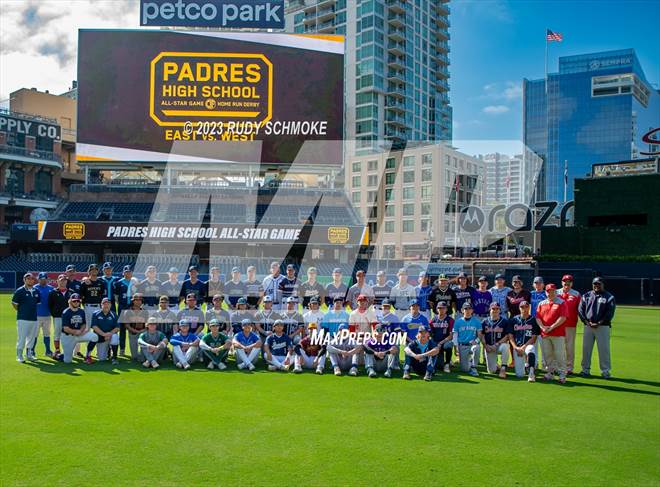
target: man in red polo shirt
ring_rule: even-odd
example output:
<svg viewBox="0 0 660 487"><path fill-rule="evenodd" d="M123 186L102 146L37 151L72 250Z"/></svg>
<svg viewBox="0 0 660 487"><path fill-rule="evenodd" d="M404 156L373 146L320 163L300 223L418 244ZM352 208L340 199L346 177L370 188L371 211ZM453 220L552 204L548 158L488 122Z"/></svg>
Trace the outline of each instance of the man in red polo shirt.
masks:
<svg viewBox="0 0 660 487"><path fill-rule="evenodd" d="M549 381L553 380L555 372L559 372L559 379L560 383L565 383L566 379L566 361L565 324L567 312L565 302L557 296L557 289L555 284L549 284L545 287L547 298L539 303L536 314L536 320L541 330L542 336L542 353L547 365L547 372L543 379Z"/></svg>
<svg viewBox="0 0 660 487"><path fill-rule="evenodd" d="M565 328L566 354L567 375L571 375L573 372L575 352L576 328L578 320L578 309L581 299L581 294L577 291L573 289L573 284L574 280L572 275L566 275L562 276L562 288L557 295L565 302L567 317L564 324Z"/></svg>

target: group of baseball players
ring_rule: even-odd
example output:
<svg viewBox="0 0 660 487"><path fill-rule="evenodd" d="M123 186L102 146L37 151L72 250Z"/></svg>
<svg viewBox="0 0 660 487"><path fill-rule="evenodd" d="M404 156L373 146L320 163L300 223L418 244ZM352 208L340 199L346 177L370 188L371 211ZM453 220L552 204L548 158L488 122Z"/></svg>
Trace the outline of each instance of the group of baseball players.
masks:
<svg viewBox="0 0 660 487"><path fill-rule="evenodd" d="M232 356L238 370L254 370L262 358L270 371L311 369L322 375L329 360L334 375L357 375L362 365L369 377L390 376L402 367L402 377L409 380L414 372L429 382L437 372L450 373L455 355L461 371L478 377L477 365L484 360L487 372L506 379L508 369L534 383L538 369L544 369L544 380L564 383L574 368L576 329L580 320L584 325L581 375L589 377L594 342L598 348L600 371L603 378L610 378L610 331L615 309L615 298L605 289L602 278L593 278L592 289L582 295L573 288L573 276L564 275L560 287L535 276L532 290L527 290L520 276L513 277L509 288L503 275L497 274L492 287L485 276L480 276L474 288L465 273L459 273L451 286L449 277L441 274L432 286L426 273L420 273L416 285L410 284L406 269L399 269L395 286L388 285L385 272L378 271L375 284L366 284L365 271L357 271L354 285L346 286L339 267L332 272L332 282L324 286L318 282L316 268L308 268L305 282L299 277L295 266L289 264L282 275L279 262L272 262L269 275L259 281L254 265L247 268L247 279L243 279L239 267L231 268L231 280L222 281L219 267L211 267L208 282L200 281L197 266L190 266L187 278L181 282L177 268L169 268L167 281L159 281L156 266L147 267L143 279L135 278L131 266L124 266L121 279L113 275L113 264L90 265L84 278L77 281L75 266L69 266L52 287L46 273L24 275L24 285L16 290L11 301L17 313L17 361L36 360L37 337L41 329L46 356L71 364L75 356L92 365L94 349L98 361L110 360L117 366L120 355L126 356L127 342L131 359L155 370L170 357L176 367L186 370L202 362L209 369L225 370ZM406 338L398 344L387 338L393 335ZM324 334L333 338L324 342L315 338ZM54 343L51 348L51 325Z"/></svg>

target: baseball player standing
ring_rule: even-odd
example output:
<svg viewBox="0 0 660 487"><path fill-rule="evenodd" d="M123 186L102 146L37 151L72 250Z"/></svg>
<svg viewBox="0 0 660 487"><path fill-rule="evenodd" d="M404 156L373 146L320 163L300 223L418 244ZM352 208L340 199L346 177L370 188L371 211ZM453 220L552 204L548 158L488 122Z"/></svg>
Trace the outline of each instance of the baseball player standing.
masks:
<svg viewBox="0 0 660 487"><path fill-rule="evenodd" d="M146 368L150 367L155 369L160 366L159 361L164 355L167 348L168 341L167 338L163 332L157 329L157 319L152 317L148 320L146 330L139 335L138 342L142 355L146 358L142 365Z"/></svg>
<svg viewBox="0 0 660 487"><path fill-rule="evenodd" d="M54 288L48 284L48 276L44 271L38 274L38 283L33 287L39 292L40 300L37 309L37 320L38 324L37 333L31 348L33 357L36 356L35 350L40 328L42 331L43 337L43 341L45 348L45 355L52 358L52 353L50 345L50 336L51 322L52 320L48 303L48 298L50 293Z"/></svg>
<svg viewBox="0 0 660 487"><path fill-rule="evenodd" d="M376 275L376 283L372 287L374 295L374 304L379 307L385 299L389 299L391 292L391 286L388 285L386 281L386 275L385 271L379 270Z"/></svg>
<svg viewBox="0 0 660 487"><path fill-rule="evenodd" d="M526 365L529 371L528 382L535 382L535 371L537 356L535 345L536 340L540 332L536 319L531 314L530 303L524 301L519 304L521 314L510 320L509 333L509 338L513 351L515 373L518 378L523 377Z"/></svg>
<svg viewBox="0 0 660 487"><path fill-rule="evenodd" d="M365 282L366 274L364 270L358 270L355 275L356 279L356 283L349 288L346 296L346 300L350 305L352 310L358 309L358 296L365 296L367 299L369 307L374 301L374 293L372 287Z"/></svg>
<svg viewBox="0 0 660 487"><path fill-rule="evenodd" d="M567 274L562 277L562 289L556 294L566 303L566 308L567 318L564 325L566 333L566 351L567 375L573 374L575 353L576 330L578 319L578 309L581 299L581 294L577 291L573 289L573 284L574 280L572 275Z"/></svg>
<svg viewBox="0 0 660 487"><path fill-rule="evenodd" d="M429 299L432 309L437 309L438 302L442 301L447 304L447 315L452 316L456 310L460 312L456 306L456 296L453 290L450 286L448 277L444 274L440 274L436 284L433 288L429 296Z"/></svg>
<svg viewBox="0 0 660 487"><path fill-rule="evenodd" d="M497 274L495 277L495 285L490 290L493 300L499 304L501 313L504 316L508 316L508 308L507 295L512 289L504 284L506 283L505 276L502 274Z"/></svg>
<svg viewBox="0 0 660 487"><path fill-rule="evenodd" d="M67 277L67 285L72 294L74 293L79 294L80 290L81 282L75 278L76 271L76 267L73 265L68 265L66 268L65 273Z"/></svg>
<svg viewBox="0 0 660 487"><path fill-rule="evenodd" d="M375 313L369 305L369 297L361 294L357 298L357 305L349 316L349 330L361 333L371 333L377 322L377 318Z"/></svg>
<svg viewBox="0 0 660 487"><path fill-rule="evenodd" d="M531 315L535 318L538 305L539 303L547 298L547 294L545 292L545 285L543 277L539 276L536 276L533 281L533 290L530 292L531 298L530 306L531 310ZM535 353L537 360L540 355L541 345L542 340L539 330L539 335L534 345L535 347ZM544 369L546 368L545 357L542 357L542 364Z"/></svg>
<svg viewBox="0 0 660 487"><path fill-rule="evenodd" d="M459 362L461 371L466 372L475 377L479 375L476 366L480 356L481 350L478 333L481 329L481 321L473 315L472 305L467 302L462 305L462 316L456 319L454 323L453 334L453 342L456 348L456 354L459 358Z"/></svg>
<svg viewBox="0 0 660 487"><path fill-rule="evenodd" d="M175 267L171 267L168 272L168 280L161 283L159 294L167 296L169 301L169 310L176 314L179 311L181 299L181 291L182 283L178 281L178 269Z"/></svg>
<svg viewBox="0 0 660 487"><path fill-rule="evenodd" d="M503 317L512 317L520 314L519 304L523 301L531 302L531 294L523 286L523 281L519 275L515 275L512 280L513 289L506 295L508 315L503 313Z"/></svg>
<svg viewBox="0 0 660 487"><path fill-rule="evenodd" d="M185 307L180 310L177 315L177 319L179 322L183 320L187 322L190 328L190 333L201 337L204 331L205 319L204 313L202 311L197 305L198 301L195 293L191 291L186 297Z"/></svg>
<svg viewBox="0 0 660 487"><path fill-rule="evenodd" d="M538 306L536 316L536 321L540 329L543 338L542 345L542 351L547 367L547 371L543 380L550 381L554 379L554 374L558 371L560 383L566 383L566 354L565 335L566 307L564 301L557 297L555 284L550 283L546 285L547 299L541 302Z"/></svg>
<svg viewBox="0 0 660 487"><path fill-rule="evenodd" d="M86 317L86 323L90 324L93 313L100 309L102 300L107 294L105 283L98 278L98 266L95 264L90 264L88 268L88 277L84 279L80 287L80 294Z"/></svg>
<svg viewBox="0 0 660 487"><path fill-rule="evenodd" d="M333 269L332 276L332 282L327 285L325 289L326 305L329 307L333 306L334 299L338 297L342 298L342 302L346 302L346 295L348 291L348 287L342 282L342 273L341 269L337 267Z"/></svg>
<svg viewBox="0 0 660 487"><path fill-rule="evenodd" d="M415 288L416 294L416 298L419 304L420 308L420 313L424 315L430 321L432 317L432 310L429 303L429 298L433 288L429 283L429 275L425 272L420 272L418 279L418 284Z"/></svg>
<svg viewBox="0 0 660 487"><path fill-rule="evenodd" d="M180 298L187 298L190 293L194 294L197 303L202 304L204 303L206 296L206 284L198 279L199 271L197 266L193 265L188 268L189 278L183 281L180 292Z"/></svg>
<svg viewBox="0 0 660 487"><path fill-rule="evenodd" d="M331 309L325 314L320 324L328 333L338 333L340 324L344 324L348 325L350 318L344 306L344 296L335 296L332 300L333 304Z"/></svg>
<svg viewBox="0 0 660 487"><path fill-rule="evenodd" d="M120 354L125 356L126 336L126 328L121 318L124 311L130 308L132 302L132 298L135 291L132 276L132 267L129 265L125 265L122 272L123 277L115 282L115 293L117 300L117 305L118 315L120 318Z"/></svg>
<svg viewBox="0 0 660 487"><path fill-rule="evenodd" d="M280 294L279 286L284 277L280 272L280 267L278 262L272 262L270 265L271 274L265 277L262 283L265 295L271 297L274 311L279 311L282 307L281 292Z"/></svg>
<svg viewBox="0 0 660 487"><path fill-rule="evenodd" d="M102 271L103 275L98 278L105 284L106 288L106 297L110 298L111 306L111 310L117 314L117 297L115 291L116 287L115 283L119 280L113 274L113 265L109 262L105 262L102 267Z"/></svg>
<svg viewBox="0 0 660 487"><path fill-rule="evenodd" d="M209 270L210 274L209 280L205 284L206 288L205 291L207 303L207 310L212 304L212 300L215 295L219 294L224 295L224 283L220 277L220 267L214 266Z"/></svg>
<svg viewBox="0 0 660 487"><path fill-rule="evenodd" d="M453 340L453 335L454 319L447 314L448 306L446 302L440 301L437 305L437 314L431 321L429 325L432 340L436 343L439 349L439 358L436 363L438 369L442 368L445 373L449 373L454 345Z"/></svg>
<svg viewBox="0 0 660 487"><path fill-rule="evenodd" d="M407 333L407 342L414 342L417 338L418 330L422 325L428 329L429 321L420 311L420 307L417 299L412 299L409 304L410 312L403 317L401 321L401 329Z"/></svg>
<svg viewBox="0 0 660 487"><path fill-rule="evenodd" d="M390 296L390 301L398 314L403 315L409 307L409 305L412 300L416 300L416 293L415 288L408 283L408 275L405 268L400 268L397 274L398 282L394 287L393 285Z"/></svg>
<svg viewBox="0 0 660 487"><path fill-rule="evenodd" d="M86 313L80 307L81 299L78 294L72 294L69 300L69 306L62 314L62 332L61 341L63 353L62 360L65 363L71 363L73 358L73 352L76 345L80 343L94 341L98 341L98 336L90 330L86 324Z"/></svg>
<svg viewBox="0 0 660 487"><path fill-rule="evenodd" d="M62 313L68 306L69 299L72 293L67 287L67 279L66 275L62 274L58 276L57 283L58 287L50 292L48 298L48 305L53 321L53 329L54 351L53 358L59 359L60 353L60 344L62 329Z"/></svg>
<svg viewBox="0 0 660 487"><path fill-rule="evenodd" d="M254 314L259 307L264 297L264 292L262 284L256 277L256 267L252 265L247 267L247 278L244 284L246 290L245 295L247 299L248 309Z"/></svg>
<svg viewBox="0 0 660 487"><path fill-rule="evenodd" d="M478 278L478 287L474 292L472 298L472 302L474 313L474 315L483 320L489 317L491 303L494 301L491 293L488 289L488 281L485 275Z"/></svg>
<svg viewBox="0 0 660 487"><path fill-rule="evenodd" d="M245 303L246 309L248 304L246 299L247 289L246 284L241 279L241 273L239 267L233 267L231 273L232 278L224 284L225 300L230 309L235 310L237 307L237 303L241 298Z"/></svg>
<svg viewBox="0 0 660 487"><path fill-rule="evenodd" d="M273 309L273 300L271 296L267 295L263 299L263 309L256 314L254 318L256 329L263 342L272 332L272 327L275 322L276 321L281 319L280 314Z"/></svg>
<svg viewBox="0 0 660 487"><path fill-rule="evenodd" d="M506 370L509 359L509 328L507 319L501 316L500 305L496 302L490 303L490 316L482 321L481 329L479 335L481 341L484 347L486 354L487 371L492 374L497 373L499 368L499 377L506 380ZM497 355L501 355L501 363L498 368Z"/></svg>
<svg viewBox="0 0 660 487"><path fill-rule="evenodd" d="M40 302L40 293L33 287L36 281L31 273L27 273L23 277L24 285L17 289L12 297L12 305L16 311L17 329L18 336L16 349L17 351L17 361L23 363L24 361L23 352L26 351L27 359L32 361L35 358L31 349L34 341L38 332L37 309Z"/></svg>
<svg viewBox="0 0 660 487"><path fill-rule="evenodd" d="M305 308L309 306L309 302L312 298L316 298L318 303L320 304L325 302L325 289L317 280L318 273L316 267L308 267L307 274L308 280L302 283L299 288L299 295L302 299L302 306Z"/></svg>
<svg viewBox="0 0 660 487"><path fill-rule="evenodd" d="M145 279L138 284L138 292L142 294L144 303L144 309L148 311L154 311L158 308L159 300L161 293L161 287L162 283L157 278L157 268L150 264L145 271Z"/></svg>
<svg viewBox="0 0 660 487"><path fill-rule="evenodd" d="M156 329L164 334L168 339L173 335L175 326L178 321L176 314L169 309L169 297L163 294L159 299L159 309L150 313L150 318L155 318L157 325Z"/></svg>
<svg viewBox="0 0 660 487"><path fill-rule="evenodd" d="M589 378L594 341L597 343L600 369L602 377L608 380L611 376L610 339L611 324L615 313L616 307L614 296L604 289L604 282L599 276L592 280L592 290L584 294L578 308L579 316L585 326L583 339L582 362L581 376Z"/></svg>

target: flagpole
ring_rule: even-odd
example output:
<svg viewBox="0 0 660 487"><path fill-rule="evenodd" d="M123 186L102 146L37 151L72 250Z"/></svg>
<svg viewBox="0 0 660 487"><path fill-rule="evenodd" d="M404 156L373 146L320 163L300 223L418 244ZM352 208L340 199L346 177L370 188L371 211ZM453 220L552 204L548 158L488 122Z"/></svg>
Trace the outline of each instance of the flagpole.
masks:
<svg viewBox="0 0 660 487"><path fill-rule="evenodd" d="M549 29L546 28L545 43L545 47L544 68L545 90L546 95L547 97L548 89L548 41L547 34ZM547 112L547 107L546 109L546 114Z"/></svg>
<svg viewBox="0 0 660 487"><path fill-rule="evenodd" d="M455 176L456 177L455 192L456 192L455 205L455 219L454 242L454 257L458 257L457 255L458 239L458 232L459 212L458 208L459 202L459 176L457 172Z"/></svg>
<svg viewBox="0 0 660 487"><path fill-rule="evenodd" d="M564 196L563 200L565 204L567 200L567 195L568 175L568 163L566 159L564 162Z"/></svg>

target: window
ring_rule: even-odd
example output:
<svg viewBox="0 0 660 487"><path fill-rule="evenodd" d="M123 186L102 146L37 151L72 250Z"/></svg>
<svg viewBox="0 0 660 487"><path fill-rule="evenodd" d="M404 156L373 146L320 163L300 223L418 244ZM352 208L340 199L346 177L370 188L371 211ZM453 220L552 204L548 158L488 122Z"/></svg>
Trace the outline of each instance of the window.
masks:
<svg viewBox="0 0 660 487"><path fill-rule="evenodd" d="M415 179L415 172L413 171L404 171L403 176L403 182L406 183L414 183Z"/></svg>
<svg viewBox="0 0 660 487"><path fill-rule="evenodd" d="M424 181L432 181L432 169L427 169L429 168L425 169L422 169L421 180Z"/></svg>
<svg viewBox="0 0 660 487"><path fill-rule="evenodd" d="M361 199L361 192L353 192L352 195L352 203L357 204L359 204Z"/></svg>
<svg viewBox="0 0 660 487"><path fill-rule="evenodd" d="M361 170L361 162L357 161L359 162L353 162L352 167L352 171L355 172L360 172Z"/></svg>
<svg viewBox="0 0 660 487"><path fill-rule="evenodd" d="M405 156L403 159L403 166L406 167L414 167L415 165L415 156Z"/></svg>
<svg viewBox="0 0 660 487"><path fill-rule="evenodd" d="M370 240L374 238L377 234L377 222L369 222L368 224L369 230Z"/></svg>
<svg viewBox="0 0 660 487"><path fill-rule="evenodd" d="M408 187L403 189L403 200L410 200L415 198L415 188L413 187Z"/></svg>
<svg viewBox="0 0 660 487"><path fill-rule="evenodd" d="M423 154L422 157L422 165L424 166L428 165L432 165L432 154L428 153L430 154Z"/></svg>
<svg viewBox="0 0 660 487"><path fill-rule="evenodd" d="M427 199L432 197L432 186L422 186L421 191L421 198L423 199Z"/></svg>
<svg viewBox="0 0 660 487"><path fill-rule="evenodd" d="M403 216L414 216L414 213L415 207L414 203L408 203L403 205L402 210L403 208Z"/></svg>
<svg viewBox="0 0 660 487"><path fill-rule="evenodd" d="M376 200L377 195L377 191L368 191L367 196L367 201L371 203L375 202Z"/></svg>
<svg viewBox="0 0 660 487"><path fill-rule="evenodd" d="M377 218L378 214L378 207L376 206L372 206L371 208L370 206L368 218L370 219L374 219Z"/></svg>
<svg viewBox="0 0 660 487"><path fill-rule="evenodd" d="M395 169L396 167L396 162L395 158L388 158L386 161L386 169Z"/></svg>
<svg viewBox="0 0 660 487"><path fill-rule="evenodd" d="M426 216L431 214L431 204L429 203L422 203L421 206L421 214Z"/></svg>
<svg viewBox="0 0 660 487"><path fill-rule="evenodd" d="M405 220L407 221L403 221L403 226L402 230L405 234L406 233L414 232L414 221L410 220Z"/></svg>
<svg viewBox="0 0 660 487"><path fill-rule="evenodd" d="M357 188L361 187L361 176L353 176L352 179L352 186L353 188Z"/></svg>
<svg viewBox="0 0 660 487"><path fill-rule="evenodd" d="M378 183L378 176L376 175L369 175L368 177L368 181L367 186L369 187L373 187L377 185Z"/></svg>
<svg viewBox="0 0 660 487"><path fill-rule="evenodd" d="M35 174L35 191L39 193L45 193L50 194L52 191L52 176L49 172L41 171Z"/></svg>
<svg viewBox="0 0 660 487"><path fill-rule="evenodd" d="M394 217L395 215L395 207L392 205L387 205L385 208L385 216L390 217Z"/></svg>
<svg viewBox="0 0 660 487"><path fill-rule="evenodd" d="M24 173L22 169L9 168L6 172L6 182L5 189L10 193L24 193Z"/></svg>
<svg viewBox="0 0 660 487"><path fill-rule="evenodd" d="M387 172L385 176L386 176L386 182L385 180L386 185L393 185L395 182L395 173L391 172Z"/></svg>
<svg viewBox="0 0 660 487"><path fill-rule="evenodd" d="M386 189L385 192L385 199L386 201L390 201L394 199L395 198L395 194L393 189Z"/></svg>
<svg viewBox="0 0 660 487"><path fill-rule="evenodd" d="M376 160L371 160L369 161L368 162L368 171L374 171L378 170L378 161Z"/></svg>
<svg viewBox="0 0 660 487"><path fill-rule="evenodd" d="M429 228L429 220L421 220L421 225L420 230L423 232L427 232Z"/></svg>
<svg viewBox="0 0 660 487"><path fill-rule="evenodd" d="M394 233L394 221L385 221L385 233Z"/></svg>

